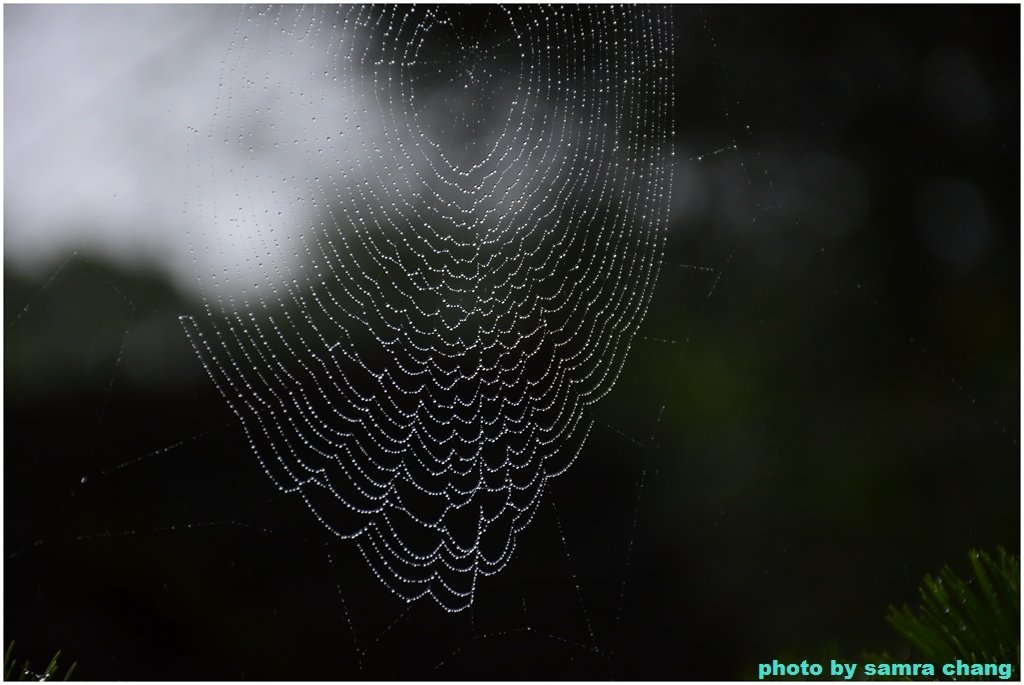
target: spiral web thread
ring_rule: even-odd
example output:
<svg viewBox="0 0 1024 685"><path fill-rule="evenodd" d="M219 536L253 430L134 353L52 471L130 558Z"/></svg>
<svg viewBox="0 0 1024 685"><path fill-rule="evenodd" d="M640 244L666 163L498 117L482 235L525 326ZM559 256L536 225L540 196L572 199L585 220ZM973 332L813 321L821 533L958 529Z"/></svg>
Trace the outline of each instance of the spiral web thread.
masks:
<svg viewBox="0 0 1024 685"><path fill-rule="evenodd" d="M322 525L341 538L352 538L379 579L408 602L428 594L451 612L470 606L479 576L497 573L508 563L548 484L576 459L592 423L587 408L611 390L647 309L662 260L671 179L672 37L669 10L661 7L535 7L296 7L244 12L223 68L221 91L207 143L233 148L238 164L218 169L208 156L208 181L233 184L233 206L196 208L205 222L226 222L234 229L195 248L198 266L205 251L233 255L238 267L200 275L207 315L181 320L206 370L243 424L250 444L278 488L301 497Z"/></svg>

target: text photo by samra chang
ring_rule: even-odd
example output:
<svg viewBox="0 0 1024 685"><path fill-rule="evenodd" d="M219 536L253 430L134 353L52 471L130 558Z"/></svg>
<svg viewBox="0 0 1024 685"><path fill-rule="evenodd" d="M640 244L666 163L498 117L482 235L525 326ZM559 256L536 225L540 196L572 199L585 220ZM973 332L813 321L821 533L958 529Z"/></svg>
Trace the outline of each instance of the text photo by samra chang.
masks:
<svg viewBox="0 0 1024 685"><path fill-rule="evenodd" d="M763 663L758 665L758 680L773 679L802 678L806 680L823 677L827 673L833 680L852 680L861 668L863 677L872 678L876 677L896 679L925 678L935 679L937 675L952 679L964 679L1009 680L1013 674L1013 665L1009 663L975 663L958 660L954 662L942 664L937 668L934 663L845 663L832 659L828 665L804 660L799 663L784 663L774 660L770 663Z"/></svg>

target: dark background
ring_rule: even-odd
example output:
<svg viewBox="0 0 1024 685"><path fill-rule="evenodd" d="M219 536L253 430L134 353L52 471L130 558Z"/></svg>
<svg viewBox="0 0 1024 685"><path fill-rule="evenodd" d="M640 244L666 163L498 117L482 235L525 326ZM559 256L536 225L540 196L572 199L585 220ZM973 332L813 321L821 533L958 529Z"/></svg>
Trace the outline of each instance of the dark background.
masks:
<svg viewBox="0 0 1024 685"><path fill-rule="evenodd" d="M760 660L848 658L883 649L908 660L913 655L883 620L889 604L914 604L920 578L947 562L963 571L968 548L1020 550L1019 371L1020 140L1019 7L798 7L676 7L676 181L666 263L650 312L617 387L596 409L597 424L578 461L552 488L508 568L481 583L473 610L449 615L426 600L407 607L380 586L350 543L331 541L294 498L278 496L243 439L242 430L196 362L176 317L197 308L158 271L82 251L35 273L5 263L4 638L37 664L60 648L88 679L604 678L635 679L753 678Z"/></svg>

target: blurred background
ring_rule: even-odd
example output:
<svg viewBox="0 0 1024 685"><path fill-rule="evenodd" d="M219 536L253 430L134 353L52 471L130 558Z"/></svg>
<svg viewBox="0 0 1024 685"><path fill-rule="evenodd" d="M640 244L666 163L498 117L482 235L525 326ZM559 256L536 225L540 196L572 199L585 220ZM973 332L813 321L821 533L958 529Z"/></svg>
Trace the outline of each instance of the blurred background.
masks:
<svg viewBox="0 0 1024 685"><path fill-rule="evenodd" d="M871 649L912 655L884 620L888 605L914 604L921 577L977 548L1020 548L1020 72L1019 7L675 7L674 183L665 263L649 313L616 387L596 408L597 423L576 464L553 485L508 568L481 583L473 610L451 615L424 601L406 607L375 580L352 544L331 541L296 499L278 495L188 344L177 317L200 309L197 274L219 268L218 255L189 252L193 231L230 243L229 227L212 220L237 190L229 184L198 184L195 168L232 167L231 151L194 142L226 95L218 88L246 13L235 6L25 6L5 6L4 255L4 637L37 664L61 649L87 679L599 678L640 679L753 678L761 660L849 658ZM287 81L289 62L267 59L268 78ZM298 175L305 161L270 157Z"/></svg>

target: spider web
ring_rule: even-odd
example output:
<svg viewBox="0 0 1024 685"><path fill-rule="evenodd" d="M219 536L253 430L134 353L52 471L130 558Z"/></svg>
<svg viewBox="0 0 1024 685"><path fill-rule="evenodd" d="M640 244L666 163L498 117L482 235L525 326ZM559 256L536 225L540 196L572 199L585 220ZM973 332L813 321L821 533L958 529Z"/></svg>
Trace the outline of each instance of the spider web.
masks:
<svg viewBox="0 0 1024 685"><path fill-rule="evenodd" d="M137 440L116 418L131 412L130 369L137 364L137 319L148 313L165 322L174 312L146 306L133 286L116 283L88 255L72 254L7 326L31 327L33 307L61 297L83 277L125 315L99 413L81 417L91 445L79 453L78 477L52 484L51 495L65 488L61 507L8 555L34 568L130 547L118 573L165 560L177 546L224 569L259 568L252 546L295 556L295 578L261 578L279 589L320 572L332 644L349 643L352 654L323 672L431 677L480 667L493 645L522 645L536 660L523 662L524 672L563 661L572 672L608 675L613 651L607 643L620 620L646 473L641 468L634 495L580 482L567 484L619 502L620 568L605 582L605 617L582 585L573 536L577 513L546 493L548 481L566 471L593 431L638 451L648 445L626 425L591 411L621 373L630 345L674 346L682 341L637 336L663 263L672 174L672 21L665 8L287 8L241 11L221 74L213 121L192 127L196 185L185 211L233 230L190 238L205 303L201 316L183 318L191 345L238 418L181 415ZM522 530L539 517L530 552L516 570L474 603L478 575L494 575L511 562ZM138 496L151 500L137 520L125 526L115 503ZM669 266L695 274L704 300L718 281L714 267ZM461 618L443 620L413 600L425 593ZM258 484L243 456L254 451L270 480ZM418 660L400 667L390 659L412 640ZM251 662L225 671L233 677L270 672ZM104 523L98 531L71 513L80 508ZM298 502L313 510L312 527L299 523ZM622 461L614 467L636 481L635 462ZM167 428L180 424L201 427L185 437ZM377 590L381 582L402 600L397 606ZM217 465L184 465L212 453ZM128 459L109 458L113 440ZM539 560L557 575L528 570ZM234 156L212 154L214 146L229 146ZM154 450L153 431L169 437ZM233 438L241 425L248 446ZM213 507L203 493L219 492ZM274 619L288 612L275 602Z"/></svg>
<svg viewBox="0 0 1024 685"><path fill-rule="evenodd" d="M479 578L504 569L549 486L574 461L592 426L586 410L610 390L645 312L660 268L670 185L671 23L666 11L652 8L487 8L286 8L244 17L222 85L223 144L237 147L239 170L216 169L212 179L237 178L238 214L208 219L235 222L240 236L228 246L239 265L210 278L206 321L184 318L193 346L242 424L268 475L282 491L300 496L317 519L339 538L354 538L377 576L399 596L411 601L428 594L452 612L470 606ZM301 223L305 207L321 216L293 231L260 200L267 180L286 182L275 192ZM268 179L255 165L265 150L284 148L306 175ZM294 60L287 82L260 78ZM309 119L298 128L279 113L299 110ZM313 62L317 73L303 78L302 65Z"/></svg>

